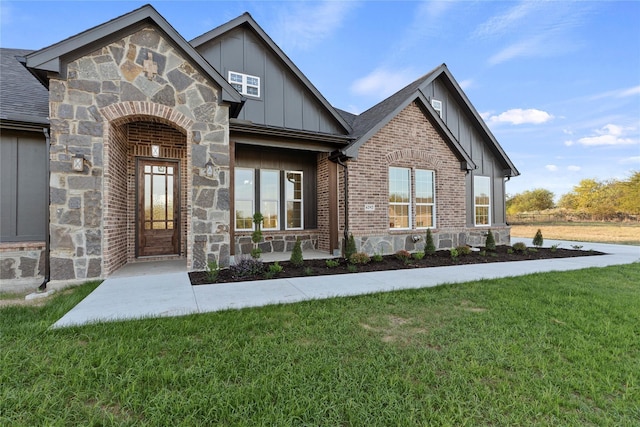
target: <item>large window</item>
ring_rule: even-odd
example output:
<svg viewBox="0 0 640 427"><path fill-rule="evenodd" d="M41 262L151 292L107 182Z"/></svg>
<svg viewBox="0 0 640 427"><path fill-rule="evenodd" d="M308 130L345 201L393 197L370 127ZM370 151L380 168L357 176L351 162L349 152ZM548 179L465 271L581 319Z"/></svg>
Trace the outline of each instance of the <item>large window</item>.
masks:
<svg viewBox="0 0 640 427"><path fill-rule="evenodd" d="M253 230L254 196L255 198L254 179L254 169L235 168L235 181L234 185L235 193L235 228L240 231L247 230Z"/></svg>
<svg viewBox="0 0 640 427"><path fill-rule="evenodd" d="M303 171L288 171L244 168L236 167L235 172L235 229L239 231L249 231L254 229L253 214L258 210L263 216L262 230L292 230L303 229L304 225L303 180ZM256 199L260 203L255 203ZM253 181L257 179L257 183ZM284 222L280 219L284 218Z"/></svg>
<svg viewBox="0 0 640 427"><path fill-rule="evenodd" d="M474 176L474 220L476 226L488 226L491 224L490 207L491 182L490 177L480 176Z"/></svg>
<svg viewBox="0 0 640 427"><path fill-rule="evenodd" d="M391 229L431 228L435 226L435 201L434 172L429 170L416 169L413 178L411 168L389 167L389 224Z"/></svg>
<svg viewBox="0 0 640 427"><path fill-rule="evenodd" d="M229 70L228 81L238 92L242 94L247 95L254 97L260 97L260 78L258 77L236 72L230 71Z"/></svg>

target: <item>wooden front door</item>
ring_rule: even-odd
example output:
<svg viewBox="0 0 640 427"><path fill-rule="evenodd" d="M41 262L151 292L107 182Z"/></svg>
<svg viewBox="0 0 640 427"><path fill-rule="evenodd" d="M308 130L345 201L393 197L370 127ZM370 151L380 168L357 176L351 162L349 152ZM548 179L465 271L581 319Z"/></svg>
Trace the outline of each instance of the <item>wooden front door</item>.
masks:
<svg viewBox="0 0 640 427"><path fill-rule="evenodd" d="M137 257L180 254L179 209L179 165L177 161L138 159L138 177L137 181L138 191Z"/></svg>

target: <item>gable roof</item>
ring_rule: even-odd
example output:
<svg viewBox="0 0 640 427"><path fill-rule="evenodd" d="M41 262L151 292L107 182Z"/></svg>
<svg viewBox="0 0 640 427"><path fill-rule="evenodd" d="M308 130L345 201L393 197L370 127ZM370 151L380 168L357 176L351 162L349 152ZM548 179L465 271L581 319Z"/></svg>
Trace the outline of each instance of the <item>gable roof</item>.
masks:
<svg viewBox="0 0 640 427"><path fill-rule="evenodd" d="M49 114L48 92L21 63L18 58L22 57L32 52L31 50L0 48L0 91L0 119L4 122L19 122L25 124L31 124L40 129L43 125L48 126L49 122L48 118Z"/></svg>
<svg viewBox="0 0 640 427"><path fill-rule="evenodd" d="M151 24L162 31L168 39L185 54L186 58L192 61L206 77L222 88L222 100L228 102L241 105L243 99L241 95L173 28L151 5L147 4L133 11L40 50L26 56L26 65L43 84L48 85L47 73L51 72L64 74L67 63L118 38Z"/></svg>
<svg viewBox="0 0 640 427"><path fill-rule="evenodd" d="M432 107L426 89L436 79L442 77L452 91L457 97L461 107L472 117L476 128L480 131L507 167L507 176L517 176L519 173L483 120L471 103L445 64L443 64L408 85L402 89L358 116L354 117L353 128L354 141L345 151L345 155L352 157L357 157L358 149L392 119L411 103L415 101L419 103L425 112L429 114L460 159L468 170L475 169L476 165L460 143L454 136L438 113Z"/></svg>
<svg viewBox="0 0 640 427"><path fill-rule="evenodd" d="M281 62L287 66L295 76L313 95L329 113L344 129L346 133L351 133L352 130L350 124L345 119L324 97L302 72L259 25L247 11L238 17L191 40L190 44L196 49L214 39L240 26L247 26L256 34Z"/></svg>

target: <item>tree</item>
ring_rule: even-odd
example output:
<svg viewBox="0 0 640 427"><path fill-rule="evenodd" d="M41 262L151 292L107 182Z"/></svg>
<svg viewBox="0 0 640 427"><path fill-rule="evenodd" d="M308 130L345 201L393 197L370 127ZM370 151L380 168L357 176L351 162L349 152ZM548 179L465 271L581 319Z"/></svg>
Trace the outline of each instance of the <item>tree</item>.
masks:
<svg viewBox="0 0 640 427"><path fill-rule="evenodd" d="M554 200L554 193L545 189L540 188L532 190L528 190L507 198L506 202L507 214L514 214L522 212L539 211L550 209L555 207Z"/></svg>
<svg viewBox="0 0 640 427"><path fill-rule="evenodd" d="M629 179L629 180L621 183L621 191L619 207L621 212L635 215L640 214L640 171L635 171Z"/></svg>

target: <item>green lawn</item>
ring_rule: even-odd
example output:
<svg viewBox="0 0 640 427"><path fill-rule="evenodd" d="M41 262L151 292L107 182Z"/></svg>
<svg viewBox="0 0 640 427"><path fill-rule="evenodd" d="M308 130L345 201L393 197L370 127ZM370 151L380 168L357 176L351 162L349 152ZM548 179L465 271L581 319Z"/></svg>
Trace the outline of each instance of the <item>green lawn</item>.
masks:
<svg viewBox="0 0 640 427"><path fill-rule="evenodd" d="M103 324L59 330L46 329L97 285L89 284L58 296L42 307L7 307L0 310L0 425L159 425L295 425L326 426L495 425L640 426L640 263L606 268L534 275L425 289L171 318Z"/></svg>

